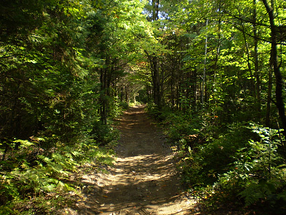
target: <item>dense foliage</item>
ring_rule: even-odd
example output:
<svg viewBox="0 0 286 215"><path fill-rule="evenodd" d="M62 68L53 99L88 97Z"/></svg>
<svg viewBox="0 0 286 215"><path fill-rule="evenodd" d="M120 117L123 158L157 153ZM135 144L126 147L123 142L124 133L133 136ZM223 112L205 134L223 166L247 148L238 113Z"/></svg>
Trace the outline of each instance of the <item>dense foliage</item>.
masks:
<svg viewBox="0 0 286 215"><path fill-rule="evenodd" d="M78 166L86 162L97 161L107 156L100 147L113 145L118 135L111 125L111 120L132 103L148 103L148 110L163 124L172 143L176 144L180 157L180 168L187 189L210 210L219 210L226 205L234 210L265 210L278 214L285 209L286 195L285 168L286 148L285 141L286 125L284 76L285 78L286 4L284 0L239 0L235 1L219 0L144 0L140 1L116 0L48 0L44 1L36 0L3 0L0 4L0 195L0 213L21 213L21 203L31 201L40 206L29 209L31 213L48 210L38 203L50 193L64 192L77 189L68 183L70 173L76 171Z"/></svg>
<svg viewBox="0 0 286 215"><path fill-rule="evenodd" d="M160 120L170 138L178 147L180 158L179 168L183 176L184 182L192 195L200 199L207 209L221 213L225 210L237 210L241 213L252 210L264 214L282 214L285 210L286 194L285 161L286 156L285 133L285 88L284 84L285 70L285 35L284 31L286 23L285 1L249 0L228 1L220 0L196 0L194 1L160 1L161 6L150 9L150 14L155 14L153 20L161 46L156 52L146 54L146 61L151 71L152 81L145 87L152 95L149 99L149 111Z"/></svg>
<svg viewBox="0 0 286 215"><path fill-rule="evenodd" d="M134 32L142 30L134 24L144 23L145 17L141 14L142 8L140 2L132 3L128 1L86 1L68 0L60 1L56 0L40 1L36 0L22 1L2 1L0 8L1 15L0 34L0 124L0 213L27 213L44 213L47 209L56 210L43 204L29 208L22 207L23 203L29 201L37 205L44 199L59 198L56 194L49 197L48 193L64 192L77 189L77 185L72 186L68 181L71 172L77 171L79 166L87 162L98 162L109 156L107 150L104 154L100 146L111 145L116 142L118 135L111 126L110 119L117 116L122 108L120 104L126 103L130 97L123 83L117 82L136 58L137 45L132 40Z"/></svg>

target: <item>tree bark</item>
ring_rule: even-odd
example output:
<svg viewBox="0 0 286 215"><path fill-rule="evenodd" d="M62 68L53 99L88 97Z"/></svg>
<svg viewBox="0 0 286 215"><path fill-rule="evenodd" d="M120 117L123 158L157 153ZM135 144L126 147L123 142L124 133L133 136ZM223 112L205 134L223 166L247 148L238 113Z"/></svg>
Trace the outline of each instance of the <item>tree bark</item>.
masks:
<svg viewBox="0 0 286 215"><path fill-rule="evenodd" d="M159 75L158 60L156 56L152 56L151 58L152 68L152 78L153 84L154 102L157 106L159 109L161 105L160 91L160 84Z"/></svg>
<svg viewBox="0 0 286 215"><path fill-rule="evenodd" d="M256 103L258 114L258 119L260 119L261 111L261 95L260 91L261 87L261 83L260 79L259 70L258 51L258 45L257 28L257 17L256 4L256 0L253 0L254 11L253 12L253 19L254 25L253 23L254 29L254 63L255 69L254 73L256 80Z"/></svg>
<svg viewBox="0 0 286 215"><path fill-rule="evenodd" d="M272 92L272 73L273 75L271 68L269 70L268 86L267 102L266 117L265 125L268 127L270 127L271 106Z"/></svg>
<svg viewBox="0 0 286 215"><path fill-rule="evenodd" d="M158 58L155 53L153 53L149 54L145 49L145 52L148 58L150 64L152 75L151 73L152 78L153 92L153 97L155 105L160 109L161 107L161 101L160 82L159 63ZM152 3L153 10L152 13L152 21L158 20L159 18L159 0L153 0Z"/></svg>
<svg viewBox="0 0 286 215"><path fill-rule="evenodd" d="M269 18L270 25L271 31L271 64L273 71L275 75L276 87L276 104L279 114L280 119L282 123L282 126L284 130L284 134L286 137L286 123L285 110L282 91L283 93L283 78L278 64L277 43L277 35L275 23L273 1L271 8L266 0L263 0L264 5L267 11Z"/></svg>

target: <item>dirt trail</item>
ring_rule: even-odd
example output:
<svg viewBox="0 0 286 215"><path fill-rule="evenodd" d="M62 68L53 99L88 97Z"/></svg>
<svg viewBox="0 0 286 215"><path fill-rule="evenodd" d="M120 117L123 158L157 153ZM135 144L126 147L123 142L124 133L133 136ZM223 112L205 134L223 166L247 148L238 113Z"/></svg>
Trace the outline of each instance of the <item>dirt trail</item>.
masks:
<svg viewBox="0 0 286 215"><path fill-rule="evenodd" d="M119 125L117 126L121 133L120 143L116 149L117 157L114 166L109 169L109 173L98 173L91 177L85 179L92 184L99 188L94 188L95 191L91 191L81 208L79 214L91 214L114 215L118 214L125 215L144 215L148 214L157 215L174 215L194 214L191 211L194 205L194 201L184 196L181 188L179 176L178 177L174 163L174 154L168 145L166 145L164 135L154 126L142 107L135 107L128 110L119 121Z"/></svg>

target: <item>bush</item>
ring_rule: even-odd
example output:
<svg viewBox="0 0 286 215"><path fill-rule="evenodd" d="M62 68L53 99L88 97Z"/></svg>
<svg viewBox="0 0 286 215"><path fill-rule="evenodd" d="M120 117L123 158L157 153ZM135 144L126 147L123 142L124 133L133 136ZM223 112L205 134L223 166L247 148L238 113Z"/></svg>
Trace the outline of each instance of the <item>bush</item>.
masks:
<svg viewBox="0 0 286 215"><path fill-rule="evenodd" d="M206 141L205 143L194 146L188 156L188 159L186 159L181 167L185 177L186 183L190 183L194 185L199 184L209 185L214 183L217 179L219 175L224 173L228 171L230 167L229 165L234 161L234 156L238 150L244 147L248 144L246 138L251 136L251 131L244 126L240 124L234 124L230 127L225 134L221 134L218 138L211 141Z"/></svg>
<svg viewBox="0 0 286 215"><path fill-rule="evenodd" d="M103 146L106 145L111 142L115 142L118 140L119 134L118 130L115 129L110 125L109 124L105 125L101 124L101 122L96 122L92 131L90 134L93 139L98 143Z"/></svg>
<svg viewBox="0 0 286 215"><path fill-rule="evenodd" d="M47 207L48 203L53 202L53 210L56 210L69 196L64 194L68 191L73 191L78 194L77 189L77 185L69 183L69 178L73 173L78 171L79 167L87 162L105 162L105 159L110 164L110 154L106 151L102 151L94 140L88 139L76 145L71 146L58 142L56 147L47 152L43 149L39 149L36 142L24 140L15 140L10 144L9 159L5 159L0 162L0 214L23 214L20 210L28 210L27 214L32 214L36 212L41 213L45 213L52 208ZM27 206L35 203L32 208L27 209ZM58 196L65 196L59 199Z"/></svg>
<svg viewBox="0 0 286 215"><path fill-rule="evenodd" d="M256 211L262 214L281 214L285 211L286 199L286 169L285 161L282 157L279 152L283 151L281 130L266 128L245 122L234 123L230 124L221 124L215 115L205 114L201 117L194 115L178 112L173 112L169 109L165 109L160 111L155 106L149 105L149 112L155 116L165 128L167 134L172 143L177 145L179 162L178 167L181 172L183 182L189 190L195 197L200 199L205 208L219 214L223 208L236 210L249 212Z"/></svg>
<svg viewBox="0 0 286 215"><path fill-rule="evenodd" d="M127 110L129 108L129 104L126 102L120 102L119 106L124 110Z"/></svg>
<svg viewBox="0 0 286 215"><path fill-rule="evenodd" d="M283 214L282 211L285 211L286 195L286 171L284 163L286 163L279 154L278 149L281 142L280 131L275 129L265 128L253 125L251 128L260 137L259 141L250 140L246 146L237 150L233 157L233 161L228 164L227 171L218 175L216 180L214 180L211 197L204 201L207 206L214 205L214 204L219 205L227 204L231 205L235 202L243 206L256 210L263 214L267 210L266 214Z"/></svg>

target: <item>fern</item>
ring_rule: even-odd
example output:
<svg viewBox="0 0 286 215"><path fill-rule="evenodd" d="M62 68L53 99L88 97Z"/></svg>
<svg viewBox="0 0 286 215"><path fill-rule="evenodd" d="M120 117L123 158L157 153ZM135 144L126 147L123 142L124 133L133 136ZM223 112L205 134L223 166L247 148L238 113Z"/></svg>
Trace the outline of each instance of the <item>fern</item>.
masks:
<svg viewBox="0 0 286 215"><path fill-rule="evenodd" d="M272 187L267 185L269 184L261 183L252 183L246 187L243 191L238 194L245 199L245 205L248 206L252 205L256 203L260 200L264 199L271 194L272 194L272 189L269 188Z"/></svg>

